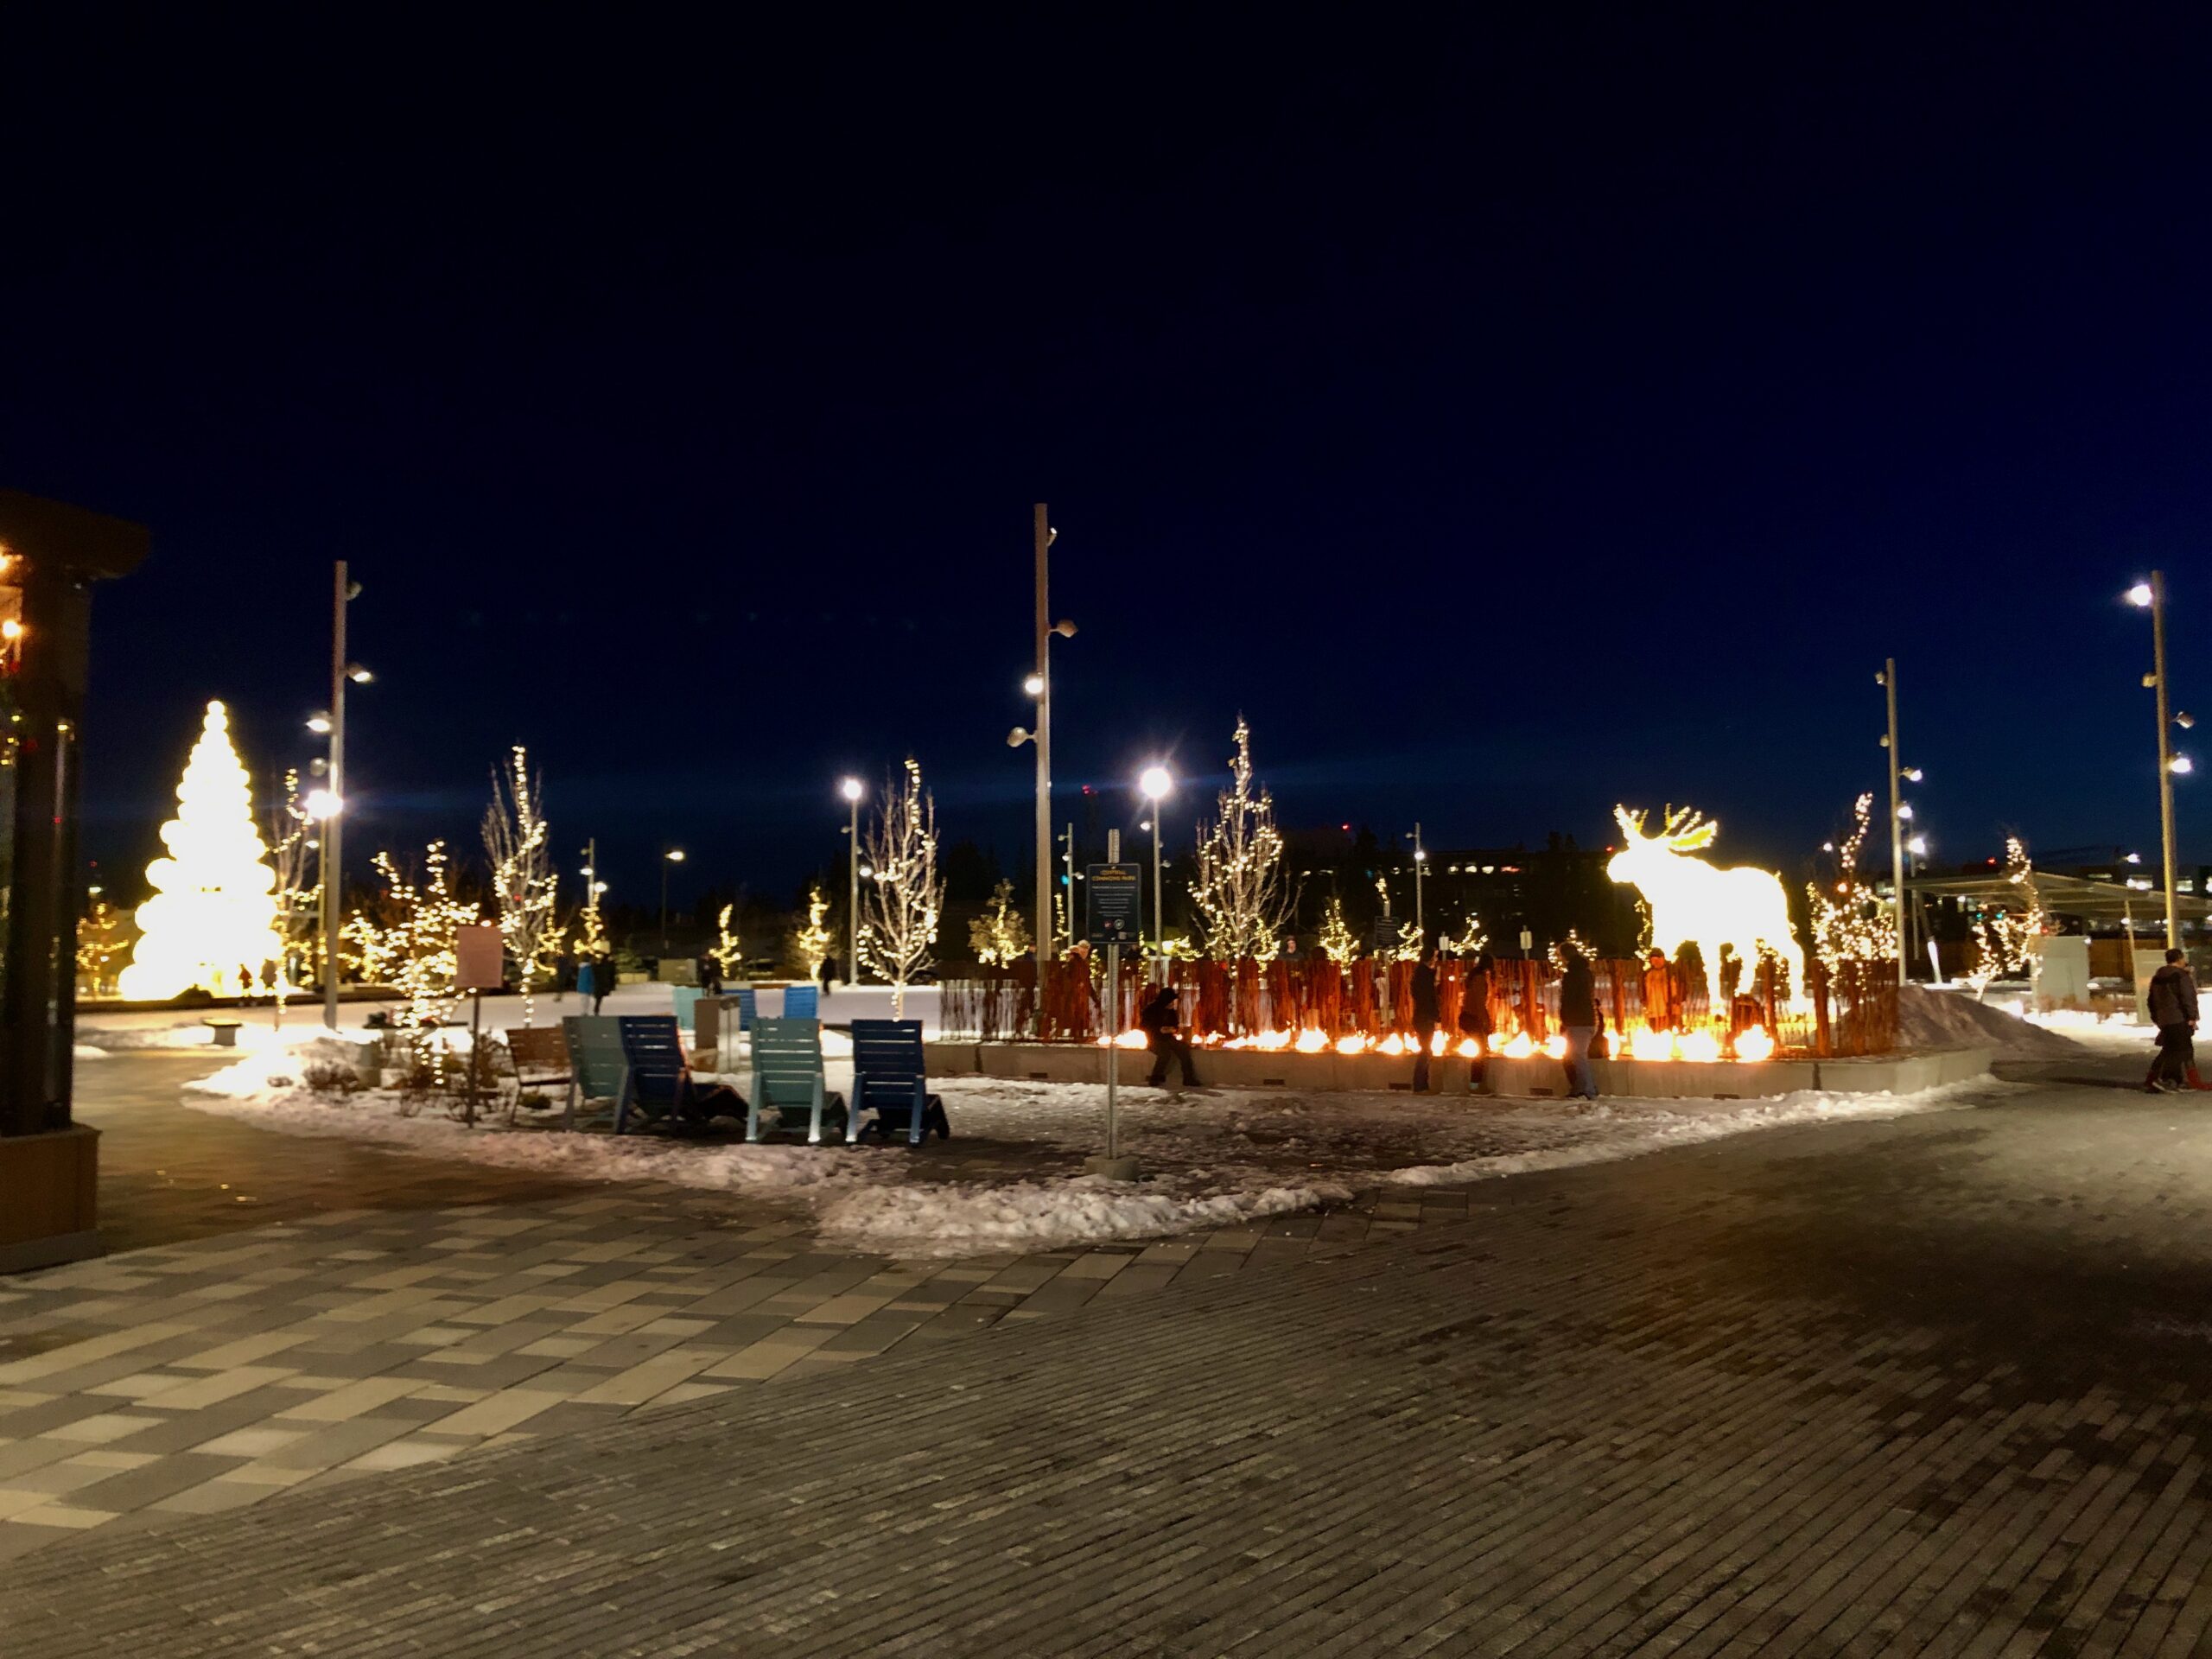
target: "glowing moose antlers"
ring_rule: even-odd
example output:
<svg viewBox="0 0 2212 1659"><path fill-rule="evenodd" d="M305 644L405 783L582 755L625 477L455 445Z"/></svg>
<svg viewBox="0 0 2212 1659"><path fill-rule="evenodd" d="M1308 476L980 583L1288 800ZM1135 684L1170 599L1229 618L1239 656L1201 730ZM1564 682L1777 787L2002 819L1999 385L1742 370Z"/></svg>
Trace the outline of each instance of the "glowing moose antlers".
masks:
<svg viewBox="0 0 2212 1659"><path fill-rule="evenodd" d="M1785 893L1773 873L1748 867L1718 868L1693 855L1711 846L1719 826L1688 807L1670 812L1659 835L1645 834L1647 813L1617 805L1614 815L1627 843L1609 862L1606 872L1613 881L1637 887L1650 909L1654 947L1673 958L1685 942L1697 942L1710 992L1718 996L1722 950L1732 950L1745 964L1756 963L1763 950L1777 954L1786 965L1792 999L1803 995L1803 956L1790 931Z"/></svg>

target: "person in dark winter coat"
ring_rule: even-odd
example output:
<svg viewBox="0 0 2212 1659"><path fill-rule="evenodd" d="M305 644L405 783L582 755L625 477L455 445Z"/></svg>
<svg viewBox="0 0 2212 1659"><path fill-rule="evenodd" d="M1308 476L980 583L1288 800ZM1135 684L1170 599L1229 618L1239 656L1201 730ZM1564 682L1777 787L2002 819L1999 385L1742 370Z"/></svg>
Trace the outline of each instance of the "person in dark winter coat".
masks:
<svg viewBox="0 0 2212 1659"><path fill-rule="evenodd" d="M1598 1096L1589 1056L1599 1027L1594 975L1587 960L1578 949L1569 946L1563 950L1565 966L1560 987L1560 1019L1567 1045L1565 1061L1572 1096L1593 1101Z"/></svg>
<svg viewBox="0 0 2212 1659"><path fill-rule="evenodd" d="M1478 1051L1470 1063L1469 1093L1482 1093L1485 1085L1485 1062L1494 1031L1491 1004L1495 979L1495 961L1491 952L1484 950L1477 953L1465 969L1457 1024L1461 1036L1475 1039Z"/></svg>
<svg viewBox="0 0 2212 1659"><path fill-rule="evenodd" d="M2183 1088L2186 1074L2194 1065L2193 1036L2198 1020L2197 990L2181 950L2168 950L2164 965L2153 975L2146 999L2149 1015L2157 1030L2158 1057L2146 1087L2155 1091L2172 1092Z"/></svg>
<svg viewBox="0 0 2212 1659"><path fill-rule="evenodd" d="M1166 1085L1170 1058L1178 1062L1180 1082L1175 1088L1199 1087L1188 1044L1179 1035L1179 1007L1178 995L1172 987L1160 986L1150 995L1139 1014L1139 1026L1146 1033L1147 1046L1155 1058L1147 1083L1155 1087Z"/></svg>
<svg viewBox="0 0 2212 1659"><path fill-rule="evenodd" d="M615 988L618 976L615 961L611 953L600 957L594 964L593 993L593 1013L598 1014L606 998Z"/></svg>
<svg viewBox="0 0 2212 1659"><path fill-rule="evenodd" d="M698 984L703 995L720 995L722 988L722 976L718 963L711 954L699 958L696 967L696 974Z"/></svg>
<svg viewBox="0 0 2212 1659"><path fill-rule="evenodd" d="M1413 1091L1422 1094L1429 1090L1433 1041L1440 1020L1435 950L1424 943L1410 977L1411 1023L1417 1046L1412 1084Z"/></svg>

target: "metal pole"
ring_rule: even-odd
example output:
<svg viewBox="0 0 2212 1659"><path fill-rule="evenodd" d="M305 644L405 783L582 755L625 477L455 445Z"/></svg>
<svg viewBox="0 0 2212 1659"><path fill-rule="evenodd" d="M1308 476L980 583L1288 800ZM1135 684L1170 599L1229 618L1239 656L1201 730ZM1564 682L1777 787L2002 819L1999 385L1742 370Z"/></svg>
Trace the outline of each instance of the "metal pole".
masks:
<svg viewBox="0 0 2212 1659"><path fill-rule="evenodd" d="M1423 904L1423 882L1425 860L1421 823L1417 820L1414 834L1415 874L1416 910L1416 927L1425 936L1425 921Z"/></svg>
<svg viewBox="0 0 2212 1659"><path fill-rule="evenodd" d="M1897 923L1897 972L1900 987L1908 982L1910 955L1901 814L1902 802L1896 667L1894 658L1888 658L1882 676L1886 695L1890 817L1893 884Z"/></svg>
<svg viewBox="0 0 2212 1659"><path fill-rule="evenodd" d="M1038 942L1039 963L1051 961L1053 952L1051 918L1051 806L1049 633L1048 567L1052 536L1047 504L1036 503L1033 508L1034 571L1034 639L1035 672L1039 682L1034 740L1036 753L1035 837L1036 841L1036 921L1033 931ZM1072 913L1071 882L1068 901Z"/></svg>
<svg viewBox="0 0 2212 1659"><path fill-rule="evenodd" d="M662 953L665 954L668 950L668 899L670 861L667 849L664 846L661 861L660 907L660 940Z"/></svg>
<svg viewBox="0 0 2212 1659"><path fill-rule="evenodd" d="M2179 949L2176 883L2176 857L2171 740L2171 723L2164 620L2164 588L2162 573L2154 569L2150 575L2154 642L2154 669L2158 739L2158 751L2163 853L2166 949Z"/></svg>
<svg viewBox="0 0 2212 1659"><path fill-rule="evenodd" d="M481 989L478 988L473 990L472 1036L469 1087L466 1115L467 1126L473 1128L475 1123L480 1077L481 1033L480 1020Z"/></svg>
<svg viewBox="0 0 2212 1659"><path fill-rule="evenodd" d="M856 986L859 982L860 966L857 951L857 940L859 901L858 798L851 800L849 830L849 877L848 984Z"/></svg>
<svg viewBox="0 0 2212 1659"><path fill-rule="evenodd" d="M1074 827L1071 822L1065 826L1066 850L1064 855L1066 895L1064 911L1065 931L1065 946L1071 950L1077 937L1074 916Z"/></svg>
<svg viewBox="0 0 2212 1659"><path fill-rule="evenodd" d="M1166 979L1166 960L1164 946L1163 895L1161 883L1161 802L1155 799L1152 818L1154 849L1154 937L1155 977L1163 984Z"/></svg>
<svg viewBox="0 0 2212 1659"><path fill-rule="evenodd" d="M1120 944L1116 941L1107 945L1106 995L1108 1006L1109 1042L1107 1071L1107 1157L1109 1161L1118 1159L1117 1095L1120 1023ZM1107 862L1119 862L1120 830L1109 830Z"/></svg>
<svg viewBox="0 0 2212 1659"><path fill-rule="evenodd" d="M346 613L349 588L346 561L334 563L331 689L331 719L327 786L337 809L321 823L319 858L322 887L324 949L323 979L325 1025L333 1032L339 1027L340 916L342 880L342 823L347 807L344 774L344 755L346 677Z"/></svg>

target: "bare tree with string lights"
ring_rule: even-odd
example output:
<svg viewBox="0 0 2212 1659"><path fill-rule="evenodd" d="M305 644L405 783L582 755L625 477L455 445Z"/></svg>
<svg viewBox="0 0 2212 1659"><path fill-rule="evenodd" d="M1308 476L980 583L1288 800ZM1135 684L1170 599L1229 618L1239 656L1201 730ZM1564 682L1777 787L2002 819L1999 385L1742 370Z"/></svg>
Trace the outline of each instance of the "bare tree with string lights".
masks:
<svg viewBox="0 0 2212 1659"><path fill-rule="evenodd" d="M905 764L906 783L887 785L866 840L865 859L874 871L862 893L859 946L861 957L893 988L893 1018L903 1018L906 987L932 963L944 894L944 881L938 868L933 798L924 787L918 763L909 756Z"/></svg>
<svg viewBox="0 0 2212 1659"><path fill-rule="evenodd" d="M558 875L553 866L547 824L543 814L542 777L531 775L524 747L515 745L505 775L493 772L493 798L482 823L482 840L490 867L502 939L524 993L525 1027L534 1020L534 982L548 968L558 949L559 931L555 924Z"/></svg>
<svg viewBox="0 0 2212 1659"><path fill-rule="evenodd" d="M1284 842L1275 823L1271 792L1254 788L1249 725L1240 715L1234 734L1236 752L1231 760L1232 786L1218 794L1217 819L1198 837L1196 875L1189 889L1198 913L1196 930L1206 954L1218 961L1234 961L1248 957L1263 962L1274 959L1294 910L1296 895L1283 865Z"/></svg>

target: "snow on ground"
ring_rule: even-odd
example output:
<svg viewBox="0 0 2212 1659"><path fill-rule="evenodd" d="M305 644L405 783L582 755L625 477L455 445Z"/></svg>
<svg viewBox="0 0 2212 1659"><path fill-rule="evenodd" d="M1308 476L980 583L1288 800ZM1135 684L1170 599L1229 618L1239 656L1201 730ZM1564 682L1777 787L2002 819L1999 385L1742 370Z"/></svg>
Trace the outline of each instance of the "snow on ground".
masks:
<svg viewBox="0 0 2212 1659"><path fill-rule="evenodd" d="M77 1025L81 1043L111 1051L155 1048L202 1048L213 1045L207 1016L237 1020L239 1047L289 1046L321 1033L321 1004L311 997L288 1001L279 1023L269 1003L200 1012L178 1008L104 1013L96 1003L79 1005ZM890 1018L893 996L887 987L842 987L821 1001L823 1020L829 1025L848 1025L854 1018ZM672 986L640 981L622 984L608 998L601 1012L609 1014L667 1014L673 1010ZM481 1020L486 1031L499 1032L526 1024L524 999L505 995L484 998ZM574 993L560 996L541 993L531 1001L528 1023L542 1027L556 1024L561 1016L588 1011ZM936 987L917 987L906 998L906 1016L921 1020L925 1038L936 1036L939 996ZM397 1001L346 1001L339 1007L341 1030L363 1031L372 1013L395 1014L404 1006ZM781 991L764 988L759 997L760 1011L772 1017L781 1011ZM464 1031L472 1012L465 998L454 1011Z"/></svg>
<svg viewBox="0 0 2212 1659"><path fill-rule="evenodd" d="M304 1086L309 1065L350 1064L353 1041L305 1029L296 1042L270 1043L186 1089L188 1104L283 1132L364 1140L416 1153L598 1180L664 1182L691 1188L779 1195L811 1206L825 1237L904 1256L1043 1249L1221 1226L1348 1201L1357 1185L1448 1184L1622 1158L1779 1125L1884 1117L1964 1105L2010 1090L1988 1080L1897 1097L1807 1093L1765 1100L1693 1102L1615 1099L1592 1103L1384 1092L1197 1091L1178 1099L1141 1086L1122 1090L1117 1104L1121 1149L1139 1158L1148 1179L1132 1188L1075 1174L1084 1158L1104 1148L1105 1087L968 1077L939 1081L957 1140L925 1147L793 1144L561 1133L531 1113L512 1130L495 1109L468 1128L441 1103L411 1109L391 1092L320 1095Z"/></svg>

